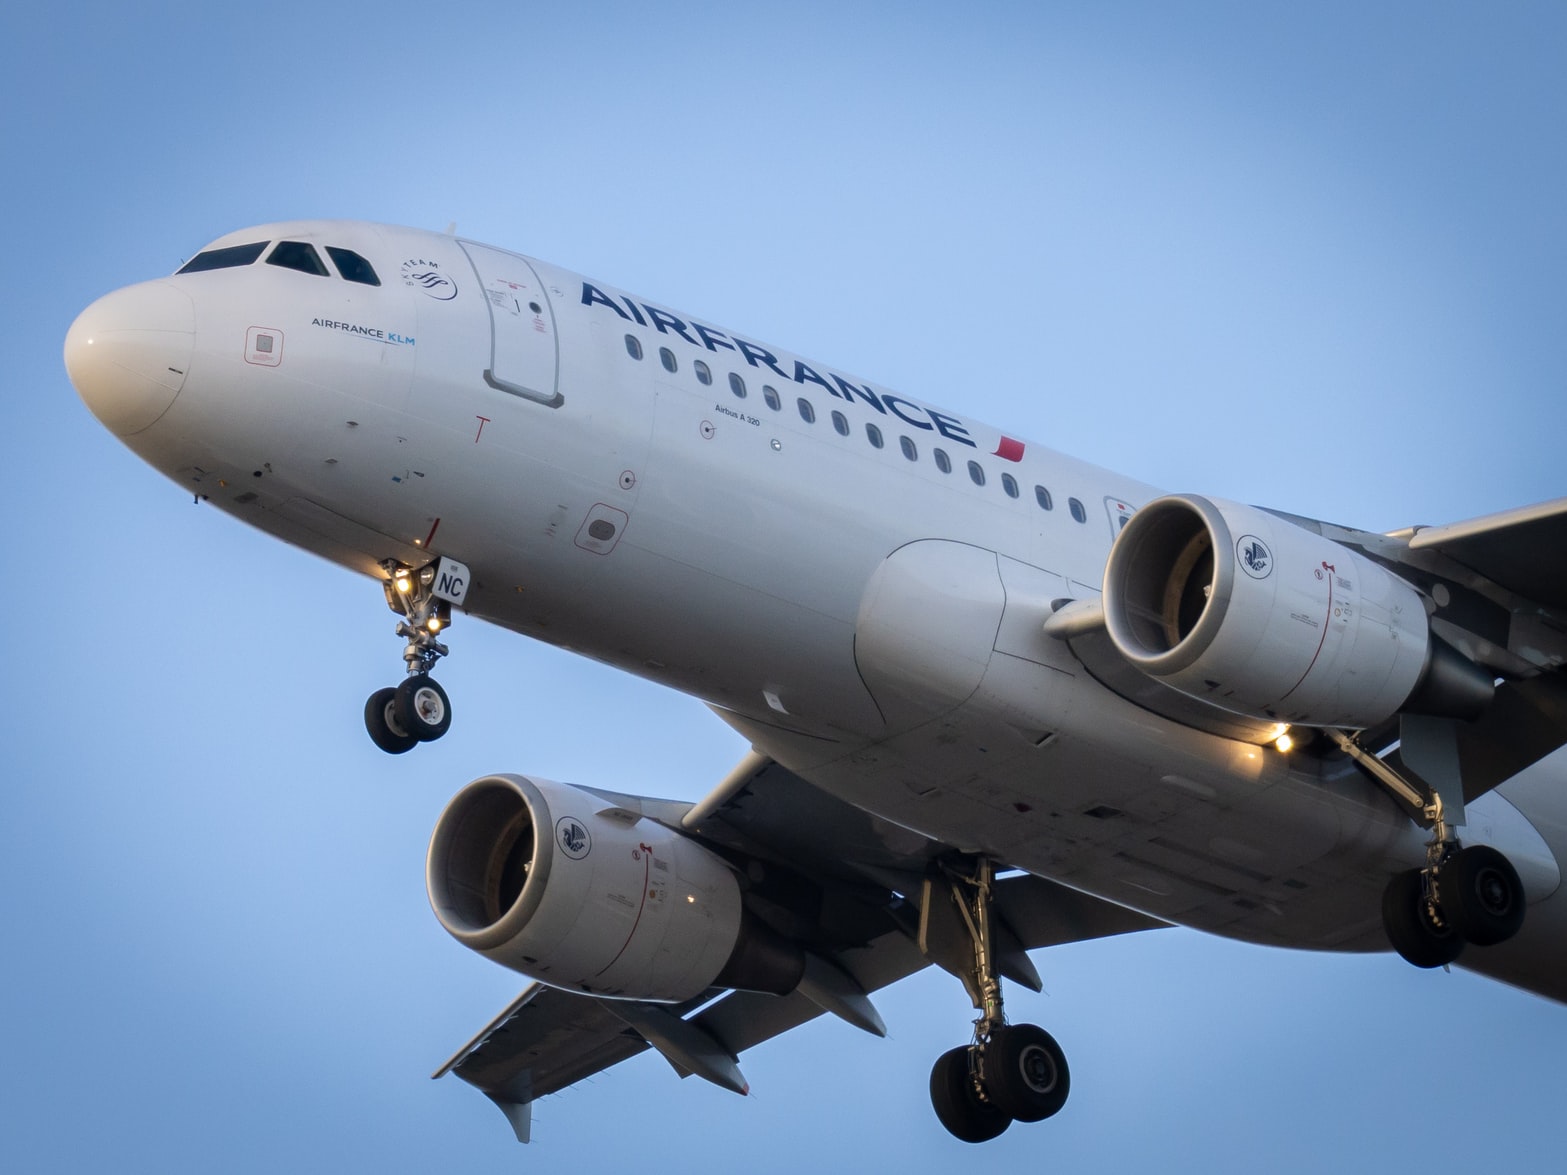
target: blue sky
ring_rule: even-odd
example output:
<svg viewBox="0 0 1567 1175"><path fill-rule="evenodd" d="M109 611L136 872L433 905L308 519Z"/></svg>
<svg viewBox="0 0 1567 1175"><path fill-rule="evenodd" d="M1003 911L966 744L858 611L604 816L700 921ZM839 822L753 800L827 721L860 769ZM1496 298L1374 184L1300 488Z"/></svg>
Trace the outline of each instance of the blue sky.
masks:
<svg viewBox="0 0 1567 1175"><path fill-rule="evenodd" d="M538 1107L535 1147L520 1153L499 1114L464 1084L426 1076L523 985L449 940L429 914L421 877L428 830L451 793L479 773L510 769L649 794L700 797L744 749L701 705L479 623L458 623L442 676L458 706L451 736L394 761L366 741L359 708L401 665L378 588L194 506L99 427L69 388L59 350L73 314L108 289L165 273L223 231L285 216L344 216L442 228L539 256L1146 480L1377 529L1451 521L1565 493L1567 11L1555 4L780 5L758 14L736 5L296 4L63 4L0 14L6 345L3 394L11 665L0 691L11 740L0 796L0 885L10 897L0 937L0 1165L9 1170L502 1170L678 1164L686 1170L947 1169L967 1161L1068 1170L1299 1171L1530 1169L1556 1160L1567 1009L1466 974L1420 974L1395 960L1270 952L1176 931L1041 953L1047 996L1013 993L1012 1016L1044 1023L1069 1050L1075 1091L1062 1116L973 1152L942 1133L925 1100L930 1061L966 1038L972 1013L955 980L927 973L885 993L886 1042L824 1020L743 1056L751 1099L682 1081L648 1055Z"/></svg>

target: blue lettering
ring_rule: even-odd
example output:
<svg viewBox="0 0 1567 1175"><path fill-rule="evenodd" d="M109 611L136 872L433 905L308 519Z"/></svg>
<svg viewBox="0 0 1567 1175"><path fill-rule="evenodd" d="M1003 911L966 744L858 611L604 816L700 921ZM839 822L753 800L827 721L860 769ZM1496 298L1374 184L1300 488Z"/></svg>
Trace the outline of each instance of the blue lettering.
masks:
<svg viewBox="0 0 1567 1175"><path fill-rule="evenodd" d="M697 333L710 351L715 351L720 346L731 350L736 349L721 332L708 328L698 323L691 323L692 327Z"/></svg>
<svg viewBox="0 0 1567 1175"><path fill-rule="evenodd" d="M793 380L798 383L813 382L821 386L832 395L833 389L829 383L802 361L796 360L794 366Z"/></svg>
<svg viewBox="0 0 1567 1175"><path fill-rule="evenodd" d="M857 396L873 407L882 414L886 414L886 408L876 394L867 388L862 388L845 380L834 374L833 379L843 391L843 398L852 401Z"/></svg>
<svg viewBox="0 0 1567 1175"><path fill-rule="evenodd" d="M639 325L647 326L647 324L641 315L635 303L628 297L621 299L629 309L633 317Z"/></svg>
<svg viewBox="0 0 1567 1175"><path fill-rule="evenodd" d="M744 340L736 339L736 344L751 366L765 365L783 379L792 378L778 367L776 357L771 353Z"/></svg>
<svg viewBox="0 0 1567 1175"><path fill-rule="evenodd" d="M933 410L929 410L927 414L935 424L941 435L957 442L977 448L976 443L970 439L963 425L955 419Z"/></svg>
<svg viewBox="0 0 1567 1175"><path fill-rule="evenodd" d="M581 298L581 304L590 306L596 303L608 306L613 310L623 319L629 320L629 317L619 304L590 283L584 281Z"/></svg>
<svg viewBox="0 0 1567 1175"><path fill-rule="evenodd" d="M891 412L906 423L916 428L929 430L933 427L931 423L910 417L897 406L901 404L916 412L924 411L919 407L900 397L892 394L884 394L882 399Z"/></svg>
<svg viewBox="0 0 1567 1175"><path fill-rule="evenodd" d="M668 334L671 329L683 339L693 345L697 345L695 340L686 333L686 324L674 316L644 304L652 324L662 333Z"/></svg>

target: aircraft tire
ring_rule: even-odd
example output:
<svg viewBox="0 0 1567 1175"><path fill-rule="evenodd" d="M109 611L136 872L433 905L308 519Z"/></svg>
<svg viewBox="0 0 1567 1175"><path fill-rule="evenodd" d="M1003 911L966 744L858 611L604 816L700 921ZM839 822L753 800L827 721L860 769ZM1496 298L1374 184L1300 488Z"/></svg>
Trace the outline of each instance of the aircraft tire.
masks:
<svg viewBox="0 0 1567 1175"><path fill-rule="evenodd" d="M398 725L417 741L433 741L443 736L450 727L452 714L450 702L443 688L432 678L424 674L415 674L407 678L396 688L393 704L393 714Z"/></svg>
<svg viewBox="0 0 1567 1175"><path fill-rule="evenodd" d="M1035 1123L1056 1114L1066 1102L1070 1088L1070 1073L1063 1051L1051 1035L1034 1024L1006 1026L992 1034L986 1051L985 1068L986 1089L994 1107L1014 1120Z"/></svg>
<svg viewBox="0 0 1567 1175"><path fill-rule="evenodd" d="M944 1053L936 1062L931 1072L930 1087L932 1104L939 1122L955 1137L964 1142L979 1143L997 1137L1007 1129L1013 1119L994 1106L981 1101L970 1077L968 1047L959 1047Z"/></svg>
<svg viewBox="0 0 1567 1175"><path fill-rule="evenodd" d="M1441 927L1432 922L1425 908L1421 870L1414 869L1398 873L1390 880L1384 892L1382 911L1385 932L1396 952L1412 965L1427 969L1444 966L1456 960L1464 947L1464 940L1451 926Z"/></svg>
<svg viewBox="0 0 1567 1175"><path fill-rule="evenodd" d="M406 732L397 722L394 712L395 687L387 687L374 692L366 702L364 716L367 733L377 747L389 754L401 754L411 750L418 740Z"/></svg>
<svg viewBox="0 0 1567 1175"><path fill-rule="evenodd" d="M1453 922L1456 931L1469 943L1483 947L1497 944L1513 937L1523 925L1527 899L1516 870L1504 855L1490 846L1474 845L1459 850L1441 868L1438 885L1444 908Z"/></svg>

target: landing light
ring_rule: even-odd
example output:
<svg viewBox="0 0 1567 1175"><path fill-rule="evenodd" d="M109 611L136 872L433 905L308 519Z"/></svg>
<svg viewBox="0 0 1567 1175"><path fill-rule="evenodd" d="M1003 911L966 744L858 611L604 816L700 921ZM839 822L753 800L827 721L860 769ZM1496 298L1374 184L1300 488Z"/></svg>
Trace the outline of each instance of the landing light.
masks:
<svg viewBox="0 0 1567 1175"><path fill-rule="evenodd" d="M394 585L399 592L406 594L411 590L411 580L404 574L399 574L394 580Z"/></svg>
<svg viewBox="0 0 1567 1175"><path fill-rule="evenodd" d="M441 629L442 623L439 617L432 616L429 619L426 626L431 633L438 633Z"/></svg>
<svg viewBox="0 0 1567 1175"><path fill-rule="evenodd" d="M1283 753L1288 753L1291 749L1293 745L1293 739L1287 732L1279 735L1274 744L1277 750Z"/></svg>

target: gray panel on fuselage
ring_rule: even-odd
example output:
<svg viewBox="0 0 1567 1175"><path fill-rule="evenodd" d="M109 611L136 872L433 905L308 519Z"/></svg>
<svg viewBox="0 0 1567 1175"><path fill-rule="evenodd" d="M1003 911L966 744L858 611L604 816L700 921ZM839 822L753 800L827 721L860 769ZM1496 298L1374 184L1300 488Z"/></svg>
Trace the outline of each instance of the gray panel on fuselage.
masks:
<svg viewBox="0 0 1567 1175"><path fill-rule="evenodd" d="M471 260L486 297L492 328L492 356L484 378L492 387L554 406L558 403L558 351L553 312L538 274L527 260L519 256L468 241L459 242Z"/></svg>

